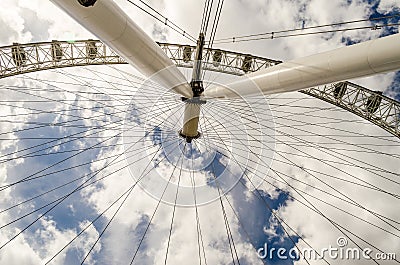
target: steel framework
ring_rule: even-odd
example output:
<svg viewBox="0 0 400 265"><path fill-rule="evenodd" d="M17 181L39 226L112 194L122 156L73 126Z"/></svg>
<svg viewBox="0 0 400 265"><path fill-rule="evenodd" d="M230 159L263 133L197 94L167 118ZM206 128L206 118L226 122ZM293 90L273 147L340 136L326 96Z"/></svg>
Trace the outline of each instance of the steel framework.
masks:
<svg viewBox="0 0 400 265"><path fill-rule="evenodd" d="M9 46L0 47L0 78L43 70L67 67L93 65L116 64L127 64L124 60L115 52L100 41L91 39L78 41L58 41L22 44L15 43ZM376 92L347 81L328 85L301 90L300 92L314 97L335 105L353 113L379 126L400 139L400 102L396 101L385 96L380 92ZM272 66L283 62L256 56L217 49L205 49L203 55L204 69L238 76ZM193 68L195 46L164 43L157 43L176 65L180 67Z"/></svg>

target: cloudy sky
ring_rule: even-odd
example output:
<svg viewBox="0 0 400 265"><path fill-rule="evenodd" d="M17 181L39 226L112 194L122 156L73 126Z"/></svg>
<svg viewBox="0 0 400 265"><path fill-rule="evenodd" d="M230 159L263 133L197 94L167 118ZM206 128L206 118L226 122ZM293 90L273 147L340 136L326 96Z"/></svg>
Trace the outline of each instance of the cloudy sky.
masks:
<svg viewBox="0 0 400 265"><path fill-rule="evenodd" d="M267 244L271 247L301 250L309 247L319 251L330 246L337 247L337 238L344 237L348 247L359 249L372 248L371 258L379 252L400 254L399 174L400 142L388 133L353 115L323 102L295 93L269 97L268 105L249 99L246 103L214 102L204 109L201 129L209 141L201 140L188 147L173 140L180 120L179 100L151 82L142 84L142 75L127 65L59 69L2 79L0 83L1 106L0 163L0 264L81 264L125 264L189 264L355 264L397 264L395 260L342 260L329 257L317 260L266 258L257 258L257 250ZM216 40L254 34L400 14L400 4L394 0L371 1L293 0L232 0L224 2ZM17 43L44 42L54 40L82 40L96 38L47 0L3 0L0 15L0 47ZM398 33L398 25L375 30L368 29L255 41L214 44L215 47L284 61L392 34ZM152 0L146 2L195 37L199 33L204 1ZM194 44L124 0L115 0L155 41L175 43ZM400 101L400 72L384 74L352 81ZM170 189L160 203L160 187L155 191L145 186L132 186L141 175L161 177L165 181L189 188L175 197L175 189ZM196 201L190 191L193 184L198 190L198 203L202 204L212 197L213 201L197 207L172 207L174 201ZM399 16L389 19L348 24L342 27L357 27L399 22ZM218 83L235 78L208 72L205 77ZM196 172L175 170L178 166L197 167ZM144 128L150 129L145 141L137 141ZM262 144L257 133L252 125L263 129ZM189 148L189 155L183 155L175 150ZM258 119L256 123L245 116L250 112ZM229 192L218 199L220 188ZM213 181L213 177L224 177L221 183ZM155 116L148 116L148 111L156 108ZM189 78L191 72L183 68L184 74ZM166 96L159 100L160 88ZM217 124L223 119L225 127Z"/></svg>

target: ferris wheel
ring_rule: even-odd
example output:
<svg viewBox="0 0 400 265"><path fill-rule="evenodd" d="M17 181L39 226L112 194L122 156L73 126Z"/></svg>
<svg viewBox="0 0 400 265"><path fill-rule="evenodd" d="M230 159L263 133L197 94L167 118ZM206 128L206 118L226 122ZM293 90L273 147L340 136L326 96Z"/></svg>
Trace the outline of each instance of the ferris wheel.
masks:
<svg viewBox="0 0 400 265"><path fill-rule="evenodd" d="M400 35L397 34L286 62L212 47L214 40L206 42L207 20L205 15L197 40L183 31L196 45L154 42L111 0L52 1L100 39L14 44L0 48L1 105L5 112L1 114L0 159L2 176L0 210L0 263L10 264L14 261L36 264L340 264L399 264L400 229L399 198L400 102L346 80L400 69ZM28 256L17 250L26 248L33 252ZM331 256L328 250L336 249L336 256ZM223 9L220 0L217 9Z"/></svg>

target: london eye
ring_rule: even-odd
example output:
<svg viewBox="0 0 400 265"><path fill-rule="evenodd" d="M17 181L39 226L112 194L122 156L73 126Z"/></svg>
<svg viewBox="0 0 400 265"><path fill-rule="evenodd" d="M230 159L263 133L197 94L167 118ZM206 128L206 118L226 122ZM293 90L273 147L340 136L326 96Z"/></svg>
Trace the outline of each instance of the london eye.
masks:
<svg viewBox="0 0 400 265"><path fill-rule="evenodd" d="M398 71L400 64L399 6L393 3L392 14L332 23L294 28L231 36L222 34L220 22L229 3L208 0L201 3L202 8L193 12L201 21L198 32L191 32L146 1L86 0L52 0L55 8L95 35L85 39L14 43L0 47L0 175L0 264L372 264L399 264L400 234L400 166L400 96L362 84L365 78L392 72L392 91L398 91ZM274 57L266 47L264 53L232 50L236 45L260 42L299 37L307 39L311 35L331 36L352 30L376 34L362 41L351 43L344 36L340 47L326 49L289 60ZM179 35L181 42L153 40L123 7L127 5Z"/></svg>

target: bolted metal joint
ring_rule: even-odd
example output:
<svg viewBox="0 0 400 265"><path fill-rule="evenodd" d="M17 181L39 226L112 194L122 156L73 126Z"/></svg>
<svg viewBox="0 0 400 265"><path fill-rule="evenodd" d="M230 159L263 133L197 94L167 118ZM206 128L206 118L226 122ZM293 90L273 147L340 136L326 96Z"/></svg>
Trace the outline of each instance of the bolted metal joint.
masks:
<svg viewBox="0 0 400 265"><path fill-rule="evenodd" d="M191 143L193 139L197 139L200 138L201 134L200 132L197 132L197 135L193 136L188 136L184 134L183 133L182 131L184 130L180 130L179 133L180 136L185 139L187 143Z"/></svg>
<svg viewBox="0 0 400 265"><path fill-rule="evenodd" d="M78 0L78 1L82 6L87 7L93 6L96 2L98 0Z"/></svg>
<svg viewBox="0 0 400 265"><path fill-rule="evenodd" d="M190 83L190 85L192 89L193 95L194 97L198 97L204 92L203 83L201 80L192 80Z"/></svg>
<svg viewBox="0 0 400 265"><path fill-rule="evenodd" d="M206 100L201 98L202 97L192 97L194 98L188 99L183 100L184 102L189 103L203 105L207 103L207 101Z"/></svg>

